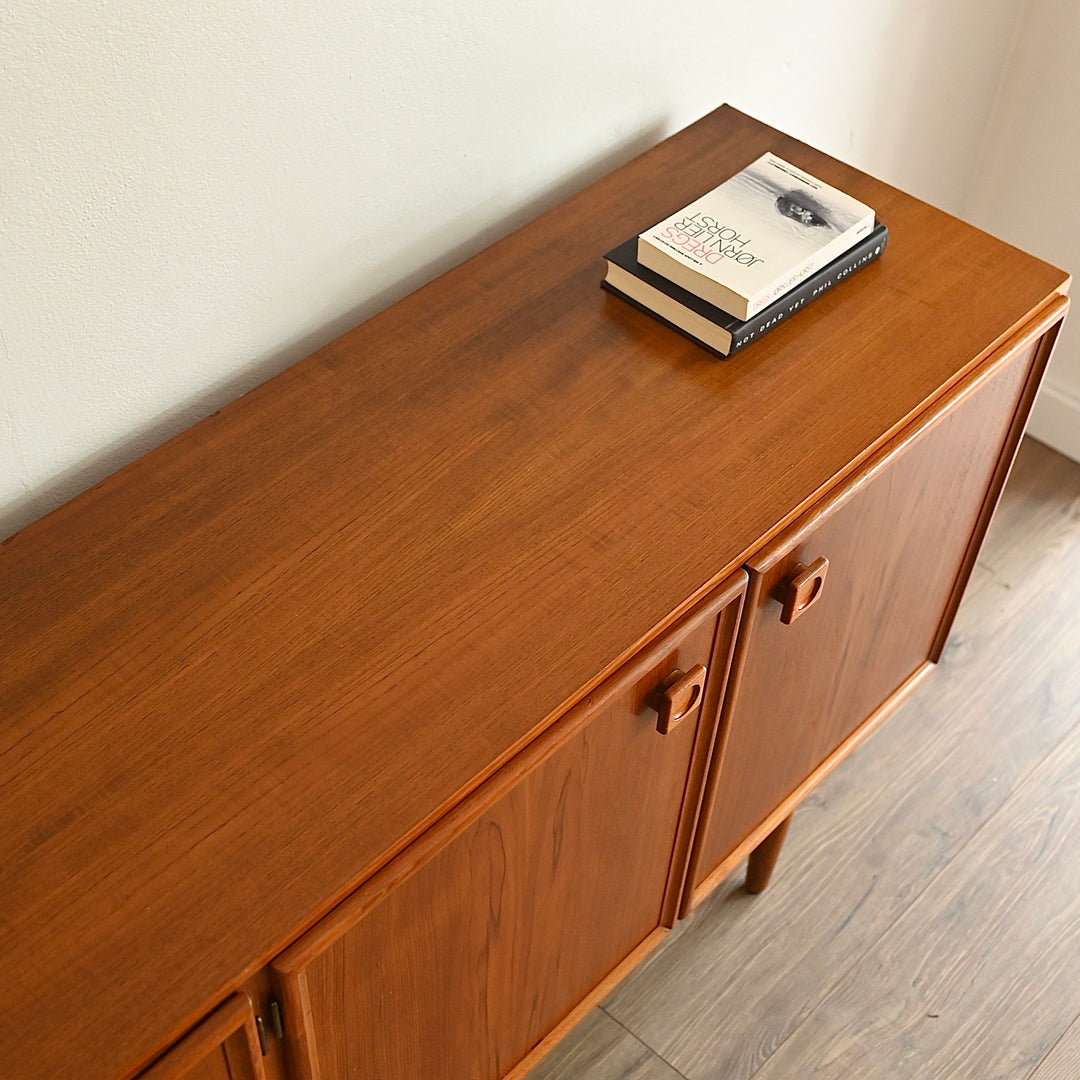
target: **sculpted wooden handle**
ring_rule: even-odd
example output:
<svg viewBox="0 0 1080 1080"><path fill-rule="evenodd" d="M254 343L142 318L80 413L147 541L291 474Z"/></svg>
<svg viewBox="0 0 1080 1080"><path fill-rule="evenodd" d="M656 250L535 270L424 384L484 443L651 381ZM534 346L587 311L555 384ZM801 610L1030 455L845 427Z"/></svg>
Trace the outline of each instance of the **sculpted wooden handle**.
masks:
<svg viewBox="0 0 1080 1080"><path fill-rule="evenodd" d="M665 679L658 693L656 706L658 714L657 729L660 734L667 734L676 724L699 709L702 702L707 669L702 665L698 664L685 673L680 670L675 671Z"/></svg>
<svg viewBox="0 0 1080 1080"><path fill-rule="evenodd" d="M782 623L790 624L816 602L821 594L829 565L828 558L820 557L808 567L804 567L800 563L796 568L797 572L787 586L781 616Z"/></svg>

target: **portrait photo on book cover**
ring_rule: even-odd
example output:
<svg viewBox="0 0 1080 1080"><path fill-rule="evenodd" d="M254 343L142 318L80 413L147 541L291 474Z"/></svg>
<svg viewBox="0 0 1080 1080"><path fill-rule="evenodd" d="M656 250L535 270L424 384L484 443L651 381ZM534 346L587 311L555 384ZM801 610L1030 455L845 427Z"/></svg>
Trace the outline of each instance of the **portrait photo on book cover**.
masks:
<svg viewBox="0 0 1080 1080"><path fill-rule="evenodd" d="M803 182L797 174L788 172L776 159L763 158L744 169L725 185L725 191L750 214L763 221L768 221L768 229L783 240L785 248L812 252L853 226L859 218L859 209L853 206L849 197L824 185L815 188Z"/></svg>

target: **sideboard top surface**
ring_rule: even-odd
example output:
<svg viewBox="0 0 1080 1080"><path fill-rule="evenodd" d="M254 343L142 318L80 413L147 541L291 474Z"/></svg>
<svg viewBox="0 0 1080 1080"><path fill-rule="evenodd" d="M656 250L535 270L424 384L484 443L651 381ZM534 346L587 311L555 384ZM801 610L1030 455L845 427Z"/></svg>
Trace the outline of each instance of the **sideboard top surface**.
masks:
<svg viewBox="0 0 1080 1080"><path fill-rule="evenodd" d="M1063 273L725 106L679 133L35 523L0 547L0 717L0 1058L5 1076L119 1077L154 1054L240 977L257 967L541 729L554 716L957 381L1069 280ZM601 289L602 253L728 176L768 149L872 205L891 230L886 254L730 361L720 361Z"/></svg>

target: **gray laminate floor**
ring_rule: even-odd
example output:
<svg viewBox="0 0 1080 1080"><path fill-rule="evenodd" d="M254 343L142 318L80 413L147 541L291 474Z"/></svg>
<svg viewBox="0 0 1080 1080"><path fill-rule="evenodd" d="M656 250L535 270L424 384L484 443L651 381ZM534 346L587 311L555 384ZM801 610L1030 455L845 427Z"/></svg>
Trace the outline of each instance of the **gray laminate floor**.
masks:
<svg viewBox="0 0 1080 1080"><path fill-rule="evenodd" d="M742 892L741 871L724 883L530 1075L529 1080L805 1080L809 1078L1076 1080L1080 1077L1080 466L1027 439L1023 445L940 665L880 728L798 808L769 891L755 898Z"/></svg>

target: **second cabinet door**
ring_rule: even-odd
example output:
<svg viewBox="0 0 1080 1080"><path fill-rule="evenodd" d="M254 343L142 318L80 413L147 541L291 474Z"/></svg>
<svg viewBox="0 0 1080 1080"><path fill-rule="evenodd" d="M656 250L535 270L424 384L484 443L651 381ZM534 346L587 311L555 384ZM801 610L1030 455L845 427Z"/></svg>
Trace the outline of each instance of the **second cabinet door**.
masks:
<svg viewBox="0 0 1080 1080"><path fill-rule="evenodd" d="M710 778L692 869L693 903L707 893L798 799L800 791L860 727L936 657L1020 434L1014 420L1038 350L1038 342L1014 349L954 393L925 420L874 459L837 492L748 562L751 577L718 758Z"/></svg>
<svg viewBox="0 0 1080 1080"><path fill-rule="evenodd" d="M715 712L726 673L745 580L743 574L600 687L273 963L285 1013L286 1041L293 1067L304 1079L495 1080L514 1068L632 955L648 946L674 917ZM688 677L674 682L675 715L668 734L659 734L656 703L680 671Z"/></svg>

